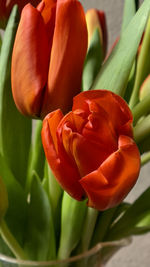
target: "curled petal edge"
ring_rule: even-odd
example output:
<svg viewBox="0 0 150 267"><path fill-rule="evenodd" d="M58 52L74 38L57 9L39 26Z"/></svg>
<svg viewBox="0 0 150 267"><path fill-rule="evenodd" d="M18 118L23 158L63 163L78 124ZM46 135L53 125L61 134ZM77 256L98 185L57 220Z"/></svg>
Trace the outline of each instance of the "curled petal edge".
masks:
<svg viewBox="0 0 150 267"><path fill-rule="evenodd" d="M132 188L136 182L139 174L140 168L140 156L139 151L134 141L130 137L124 136L120 136L118 143L118 150L110 155L103 163L98 169L92 172L81 179L80 182L86 193L88 198L87 206L93 207L99 210L103 210L114 207L120 203L126 196Z"/></svg>

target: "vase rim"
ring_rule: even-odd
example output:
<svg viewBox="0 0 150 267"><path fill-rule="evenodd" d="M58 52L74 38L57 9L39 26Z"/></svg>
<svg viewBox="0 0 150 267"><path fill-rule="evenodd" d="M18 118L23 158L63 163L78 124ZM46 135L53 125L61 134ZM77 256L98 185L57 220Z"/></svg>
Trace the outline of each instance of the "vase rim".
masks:
<svg viewBox="0 0 150 267"><path fill-rule="evenodd" d="M64 259L51 260L45 261L27 260L18 259L10 257L0 253L0 260L4 262L15 264L30 266L49 266L57 263L58 264L76 262L74 261L80 260L84 258L89 257L99 252L100 250L101 249L105 247L112 246L120 247L129 245L131 243L132 239L131 237L127 237L120 240L112 241L100 242L96 245L90 249L77 255L69 257L70 258Z"/></svg>

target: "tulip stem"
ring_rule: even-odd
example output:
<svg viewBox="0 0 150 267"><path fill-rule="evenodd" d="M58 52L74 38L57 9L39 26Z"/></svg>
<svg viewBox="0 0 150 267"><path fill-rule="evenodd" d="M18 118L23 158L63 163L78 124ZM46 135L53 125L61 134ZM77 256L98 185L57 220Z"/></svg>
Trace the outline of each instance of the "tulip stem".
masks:
<svg viewBox="0 0 150 267"><path fill-rule="evenodd" d="M30 159L28 169L28 173L26 185L26 191L29 192L30 190L30 186L32 182L32 179L34 175L33 171L37 171L36 172L41 180L43 179L44 171L45 157L43 148L42 144L41 137L42 121L36 121L35 129L34 134L33 142L31 145Z"/></svg>
<svg viewBox="0 0 150 267"><path fill-rule="evenodd" d="M87 211L86 218L85 216L85 221L83 229L83 233L82 234L80 243L78 247L78 249L80 252L84 252L85 251L89 248L92 237L94 230L97 219L99 213L100 212L92 208L88 208Z"/></svg>
<svg viewBox="0 0 150 267"><path fill-rule="evenodd" d="M22 248L21 248L19 244L10 231L7 225L4 220L2 220L0 226L0 232L3 239L7 245L16 257L18 259L26 260L27 258L27 257L24 252Z"/></svg>
<svg viewBox="0 0 150 267"><path fill-rule="evenodd" d="M107 231L109 230L109 227L112 222L112 217L113 219L114 214L116 211L117 207L113 208L112 208L105 211L100 214L98 221L96 225L95 232L94 230L94 235L92 239L92 243L91 246L93 246L97 244L99 242L101 242L105 240L105 236L107 235Z"/></svg>
<svg viewBox="0 0 150 267"><path fill-rule="evenodd" d="M150 152L149 152L145 153L145 154L141 156L141 166L143 166L148 162L150 161Z"/></svg>
<svg viewBox="0 0 150 267"><path fill-rule="evenodd" d="M148 115L148 116L142 119L142 121L137 124L134 128L134 138L136 143L140 143L143 140L150 135L150 115Z"/></svg>
<svg viewBox="0 0 150 267"><path fill-rule="evenodd" d="M77 245L81 237L81 236L83 229L84 221L86 213L87 207L85 201L81 202L78 201L71 198L68 194L64 192L62 203L61 231L60 240L60 244L58 252L58 259L64 259L70 256L70 255L73 250Z"/></svg>
<svg viewBox="0 0 150 267"><path fill-rule="evenodd" d="M132 110L134 121L134 126L136 123L140 118L141 117L150 112L150 95L149 93L147 97L146 97L133 108Z"/></svg>

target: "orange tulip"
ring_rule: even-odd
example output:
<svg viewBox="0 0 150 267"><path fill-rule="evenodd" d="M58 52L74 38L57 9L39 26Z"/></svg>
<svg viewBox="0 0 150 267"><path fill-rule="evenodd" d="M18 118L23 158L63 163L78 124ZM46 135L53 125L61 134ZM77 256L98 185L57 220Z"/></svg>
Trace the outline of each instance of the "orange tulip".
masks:
<svg viewBox="0 0 150 267"><path fill-rule="evenodd" d="M132 188L138 178L140 166L140 155L137 146L133 140L132 121L132 115L125 101L120 97L111 92L104 90L96 90L81 93L75 97L72 112L69 112L65 117L59 109L47 115L43 121L42 136L43 145L48 162L56 178L62 187L74 198L78 200L88 198L88 206L93 207L99 210L104 210L113 207L121 202Z"/></svg>
<svg viewBox="0 0 150 267"><path fill-rule="evenodd" d="M80 92L82 71L87 48L87 31L84 11L78 0L43 0L36 9L29 4L24 7L16 36L13 52L12 61L12 90L15 103L19 110L25 115L42 118L51 111L59 107L64 112L68 112L72 105L73 96Z"/></svg>
<svg viewBox="0 0 150 267"><path fill-rule="evenodd" d="M30 2L30 3L35 6L41 1L39 0L0 0L0 26L1 26L5 27L7 22L7 20L14 5L17 4L20 12L21 12L22 8L28 3Z"/></svg>
<svg viewBox="0 0 150 267"><path fill-rule="evenodd" d="M104 56L106 55L107 45L107 31L106 20L105 13L101 10L93 9L89 9L86 13L86 18L88 34L88 47L90 44L90 42L94 32L96 28L99 30L100 39L102 48L103 48L103 52Z"/></svg>

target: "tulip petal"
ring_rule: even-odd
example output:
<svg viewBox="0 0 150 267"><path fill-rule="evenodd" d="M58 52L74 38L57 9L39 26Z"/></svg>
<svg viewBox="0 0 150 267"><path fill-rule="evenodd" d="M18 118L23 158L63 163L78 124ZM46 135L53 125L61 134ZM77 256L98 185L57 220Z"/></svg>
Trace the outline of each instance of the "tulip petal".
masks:
<svg viewBox="0 0 150 267"><path fill-rule="evenodd" d="M113 135L113 129L109 129L111 128L108 122L109 118L105 116L105 114L101 117L97 115L97 118L94 118L88 122L88 120L83 113L78 110L78 112L71 112L66 115L60 122L57 130L58 132L58 147L62 146L65 150L65 154L67 153L72 162L75 164L75 168L78 168L81 177L94 170L98 168L101 163L113 152L117 149L117 144L116 142L117 136ZM100 123L99 129L95 128L95 124L97 124L96 120L98 120L99 125ZM60 150L60 154L64 157L62 154L62 148Z"/></svg>
<svg viewBox="0 0 150 267"><path fill-rule="evenodd" d="M104 147L107 152L108 150L110 154L111 153L115 150L117 149L117 133L114 128L113 121L110 120L109 115L105 110L96 103L95 102L91 102L89 105L89 106L91 113L88 117L88 121L85 125L82 131L83 136L90 140L92 140L100 144Z"/></svg>
<svg viewBox="0 0 150 267"><path fill-rule="evenodd" d="M132 114L125 101L119 96L107 90L93 90L91 91L83 92L78 95L74 97L73 107L72 110L75 111L76 109L80 109L86 111L88 114L91 104L91 102L95 102L97 104L106 111L109 116L109 119L112 123L115 130L117 131L118 135L122 134L127 135L131 137L133 136L132 132L132 128L131 126L133 118L132 119Z"/></svg>
<svg viewBox="0 0 150 267"><path fill-rule="evenodd" d="M72 135L72 153L80 173L81 178L82 177L93 171L98 168L101 163L108 157L110 153L109 154L108 150L103 147L103 144L88 140L80 134L74 133Z"/></svg>
<svg viewBox="0 0 150 267"><path fill-rule="evenodd" d="M81 86L81 80L82 70L86 53L87 47L87 32L84 11L79 1L75 0L57 0L56 17L56 21L53 40L50 63L48 81L48 86L46 90L43 104L42 115L43 116L50 111L56 109L56 107L62 109L64 113L71 108L72 104L72 100L73 96L77 94L80 90Z"/></svg>
<svg viewBox="0 0 150 267"><path fill-rule="evenodd" d="M26 115L35 115L39 116L40 111L41 107L41 98L47 81L49 58L49 48L47 36L45 27L42 16L39 11L34 8L28 3L23 10L15 41L12 59L12 89L13 95L16 105L21 112Z"/></svg>
<svg viewBox="0 0 150 267"><path fill-rule="evenodd" d="M1 20L4 19L7 14L6 13L6 2L5 4L6 0L4 1L5 0L0 0L0 18Z"/></svg>
<svg viewBox="0 0 150 267"><path fill-rule="evenodd" d="M133 140L129 137L125 136L119 136L118 146L119 146L118 150L108 157L99 168L81 179L79 182L83 187L88 197L88 205L97 209L102 210L113 207L121 202L132 188L136 181L137 180L140 168L140 157L138 149L136 145Z"/></svg>
<svg viewBox="0 0 150 267"><path fill-rule="evenodd" d="M43 122L42 135L42 140L45 153L46 157L51 168L56 178L62 187L73 197L78 200L81 200L85 196L84 191L78 181L80 178L78 171L66 153L63 147L59 141L60 141L56 136L56 131L63 116L60 110L58 110L53 112L46 116ZM57 150L58 147L58 152Z"/></svg>
<svg viewBox="0 0 150 267"><path fill-rule="evenodd" d="M43 0L44 6L44 7L41 14L42 14L43 20L44 18L44 23L47 24L48 24L50 19L51 19L52 16L53 18L53 11L55 14L56 8L56 2L58 1L54 0Z"/></svg>
<svg viewBox="0 0 150 267"><path fill-rule="evenodd" d="M44 8L42 9L41 14L44 20L44 22L46 26L47 33L50 44L50 48L52 45L53 36L55 23L56 7L56 0L43 0ZM40 6L40 5L41 4L37 5ZM38 7L37 8L38 10Z"/></svg>

